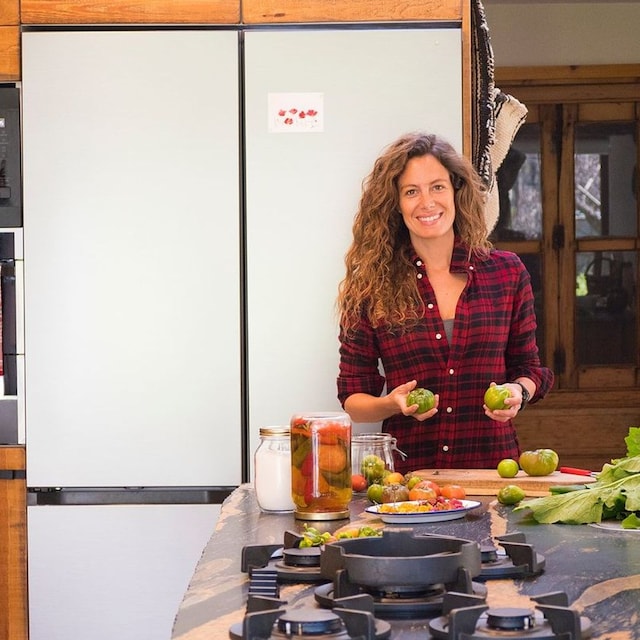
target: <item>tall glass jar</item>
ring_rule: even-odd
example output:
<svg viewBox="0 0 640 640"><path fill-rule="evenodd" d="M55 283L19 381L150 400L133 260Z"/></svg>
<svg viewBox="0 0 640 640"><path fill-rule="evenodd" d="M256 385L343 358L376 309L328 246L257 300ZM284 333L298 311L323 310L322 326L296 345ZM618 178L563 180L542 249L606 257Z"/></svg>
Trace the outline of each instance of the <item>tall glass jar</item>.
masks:
<svg viewBox="0 0 640 640"><path fill-rule="evenodd" d="M364 476L367 482L367 487L376 482L381 482L386 474L395 470L394 453L398 454L404 459L407 455L398 449L396 438L387 433L367 433L353 436L352 441L352 474Z"/></svg>
<svg viewBox="0 0 640 640"><path fill-rule="evenodd" d="M290 428L286 426L272 426L260 428L260 443L254 454L254 485L258 504L262 511L277 513L294 511L295 506L292 499L291 484L291 471Z"/></svg>
<svg viewBox="0 0 640 640"><path fill-rule="evenodd" d="M296 509L295 518L307 520L335 520L349 517L349 504L352 497L351 468L351 421L349 415L342 412L297 413L291 419L291 466L292 494Z"/></svg>

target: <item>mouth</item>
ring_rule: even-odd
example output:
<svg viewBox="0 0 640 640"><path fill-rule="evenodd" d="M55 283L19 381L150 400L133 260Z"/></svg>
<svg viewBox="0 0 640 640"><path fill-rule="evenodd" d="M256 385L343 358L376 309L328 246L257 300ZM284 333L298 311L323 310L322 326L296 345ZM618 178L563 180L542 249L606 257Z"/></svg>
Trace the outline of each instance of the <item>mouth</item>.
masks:
<svg viewBox="0 0 640 640"><path fill-rule="evenodd" d="M437 221L442 215L441 211L440 213L433 214L428 216L418 216L417 219L421 224L431 224Z"/></svg>

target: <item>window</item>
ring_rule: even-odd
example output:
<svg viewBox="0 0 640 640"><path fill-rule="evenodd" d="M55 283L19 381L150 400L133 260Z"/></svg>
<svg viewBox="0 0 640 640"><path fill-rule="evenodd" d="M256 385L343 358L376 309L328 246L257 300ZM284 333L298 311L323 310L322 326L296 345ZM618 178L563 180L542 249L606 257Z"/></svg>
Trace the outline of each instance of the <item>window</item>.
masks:
<svg viewBox="0 0 640 640"><path fill-rule="evenodd" d="M638 183L640 116L640 89L637 81L638 65L625 65L621 67L561 68L506 70L507 82L496 72L496 85L525 104L530 111L497 175L500 200L500 217L491 238L496 246L518 252L532 275L538 323L538 341L543 361L556 373L556 389L579 390L607 387L638 387L639 354L638 337L640 330L638 288L640 259Z"/></svg>

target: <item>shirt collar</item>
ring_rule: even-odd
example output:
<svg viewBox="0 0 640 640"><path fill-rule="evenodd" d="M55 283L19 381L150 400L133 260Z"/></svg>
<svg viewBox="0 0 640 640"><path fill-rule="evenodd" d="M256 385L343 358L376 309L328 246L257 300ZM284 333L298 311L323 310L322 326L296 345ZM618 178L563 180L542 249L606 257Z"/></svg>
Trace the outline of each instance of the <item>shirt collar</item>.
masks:
<svg viewBox="0 0 640 640"><path fill-rule="evenodd" d="M462 242L459 237L456 236L452 256L450 270L452 272L467 272L475 269L475 264L477 260L476 256L472 253L471 256L467 245ZM414 250L412 260L413 264L417 267L423 267L424 265L422 260Z"/></svg>

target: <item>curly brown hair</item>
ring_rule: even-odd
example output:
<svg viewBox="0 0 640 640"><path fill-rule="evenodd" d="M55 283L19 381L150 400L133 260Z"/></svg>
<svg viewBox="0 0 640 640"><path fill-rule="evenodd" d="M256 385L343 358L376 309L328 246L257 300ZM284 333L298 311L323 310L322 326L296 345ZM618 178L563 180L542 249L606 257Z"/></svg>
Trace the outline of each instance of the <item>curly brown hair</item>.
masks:
<svg viewBox="0 0 640 640"><path fill-rule="evenodd" d="M374 328L385 325L391 330L397 327L407 327L416 322L423 314L423 306L418 290L411 261L413 251L408 231L399 212L398 180L410 159L432 154L449 172L454 190L456 213L453 231L469 249L470 253L486 253L491 247L485 220L486 187L470 161L458 152L446 141L433 134L415 132L404 135L387 147L375 162L372 172L365 178L359 208L354 219L352 244L345 256L346 276L340 284L337 305L342 329L347 332L355 328L364 312Z"/></svg>

